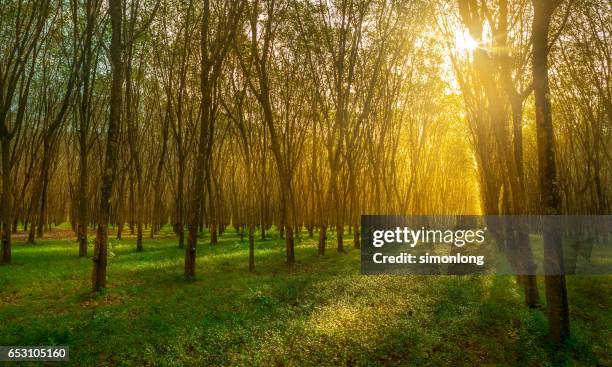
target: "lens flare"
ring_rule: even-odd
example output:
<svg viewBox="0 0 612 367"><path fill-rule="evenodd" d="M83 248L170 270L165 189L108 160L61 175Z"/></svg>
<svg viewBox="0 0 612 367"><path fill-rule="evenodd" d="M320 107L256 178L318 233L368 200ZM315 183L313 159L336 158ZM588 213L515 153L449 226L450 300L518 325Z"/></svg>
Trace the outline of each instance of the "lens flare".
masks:
<svg viewBox="0 0 612 367"><path fill-rule="evenodd" d="M471 53L480 45L469 33L470 32L463 30L465 31L460 31L456 33L455 40L455 46L457 50L462 53L466 52Z"/></svg>

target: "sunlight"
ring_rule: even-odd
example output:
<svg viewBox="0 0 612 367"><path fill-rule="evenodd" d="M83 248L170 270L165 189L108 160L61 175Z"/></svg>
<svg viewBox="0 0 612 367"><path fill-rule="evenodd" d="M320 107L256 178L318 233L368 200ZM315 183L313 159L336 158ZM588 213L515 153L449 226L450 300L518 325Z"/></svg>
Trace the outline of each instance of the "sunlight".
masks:
<svg viewBox="0 0 612 367"><path fill-rule="evenodd" d="M458 52L462 53L466 52L471 53L479 46L479 43L471 36L467 30L458 30L455 34L455 46Z"/></svg>

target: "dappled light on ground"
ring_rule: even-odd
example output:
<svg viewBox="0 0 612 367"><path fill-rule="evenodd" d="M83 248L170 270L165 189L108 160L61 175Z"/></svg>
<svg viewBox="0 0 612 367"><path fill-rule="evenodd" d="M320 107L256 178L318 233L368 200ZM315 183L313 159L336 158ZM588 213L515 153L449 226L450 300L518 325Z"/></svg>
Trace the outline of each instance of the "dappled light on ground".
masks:
<svg viewBox="0 0 612 367"><path fill-rule="evenodd" d="M521 306L523 301L511 277L365 276L359 275L359 251L348 247L344 254L331 251L323 257L318 257L314 243L305 232L300 233L296 249L296 264L290 267L283 263L284 244L273 231L271 239L257 241L256 273L248 273L248 246L232 230L222 236L218 245L211 245L204 236L199 244L198 279L190 283L182 278L183 252L174 239L147 240L144 252L135 252L133 240L112 240L109 270L113 275L106 292L92 296L89 285L91 259L75 257L75 243L71 240L44 240L33 246L17 242L14 253L15 266L0 268L0 299L3 305L0 316L6 326L0 330L0 344L46 345L51 344L70 345L73 365L261 365L357 365L524 364L551 364L558 360L590 365L609 364L610 339L592 330L593 324L605 325L611 301L609 277L600 277L597 282L587 282L587 278L569 278L572 308L575 337L568 351L556 356L546 345L546 321L542 311L530 311Z"/></svg>

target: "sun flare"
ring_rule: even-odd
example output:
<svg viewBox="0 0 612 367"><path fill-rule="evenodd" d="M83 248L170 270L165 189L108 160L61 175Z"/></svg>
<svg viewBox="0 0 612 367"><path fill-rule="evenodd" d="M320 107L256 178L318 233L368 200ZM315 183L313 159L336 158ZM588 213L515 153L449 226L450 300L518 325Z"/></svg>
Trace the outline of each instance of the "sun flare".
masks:
<svg viewBox="0 0 612 367"><path fill-rule="evenodd" d="M466 52L470 53L474 51L480 44L471 36L467 30L466 30L456 32L455 41L455 46L457 50L462 53Z"/></svg>

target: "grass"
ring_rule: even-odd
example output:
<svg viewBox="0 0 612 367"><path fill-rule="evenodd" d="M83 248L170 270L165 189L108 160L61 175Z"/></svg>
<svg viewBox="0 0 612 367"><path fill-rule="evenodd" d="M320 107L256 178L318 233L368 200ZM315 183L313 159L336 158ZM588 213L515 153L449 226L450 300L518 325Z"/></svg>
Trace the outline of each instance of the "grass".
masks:
<svg viewBox="0 0 612 367"><path fill-rule="evenodd" d="M218 245L211 245L206 234L198 245L197 281L183 281L183 249L178 248L175 239L170 236L144 240L144 252L136 252L134 238L112 241L108 273L108 290L95 296L90 291L91 258L78 258L75 239L43 240L32 246L16 240L13 252L14 265L0 267L0 345L70 345L70 366L145 366L226 365L230 366L423 365L516 365L533 366L574 365L583 366L612 365L611 307L612 303L612 277L568 277L573 337L561 351L552 349L546 338L546 318L542 311L526 309L511 277L488 276L362 276L359 272L359 252L348 242L346 254L335 252L332 233L326 257L317 258L315 241L302 232L297 242L295 266L284 265L284 244L275 232L269 240L256 242L256 273L248 273L248 246L232 231L223 234Z"/></svg>

